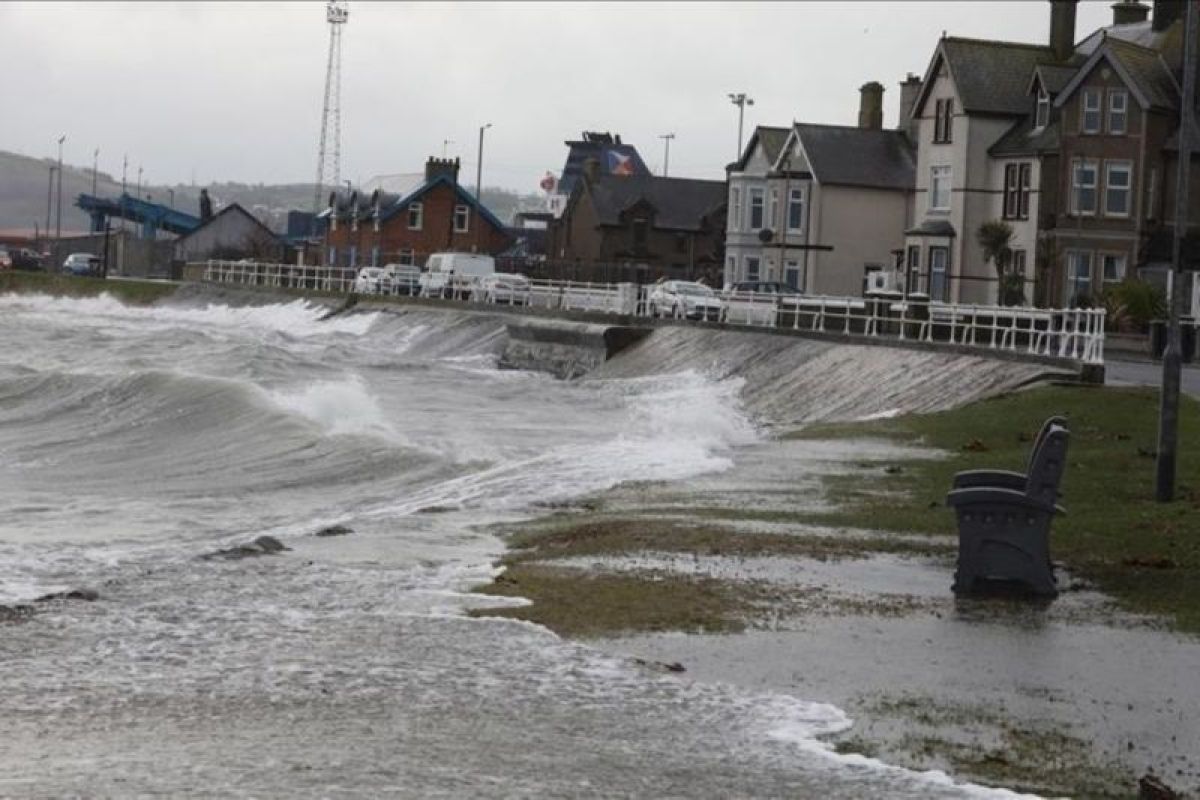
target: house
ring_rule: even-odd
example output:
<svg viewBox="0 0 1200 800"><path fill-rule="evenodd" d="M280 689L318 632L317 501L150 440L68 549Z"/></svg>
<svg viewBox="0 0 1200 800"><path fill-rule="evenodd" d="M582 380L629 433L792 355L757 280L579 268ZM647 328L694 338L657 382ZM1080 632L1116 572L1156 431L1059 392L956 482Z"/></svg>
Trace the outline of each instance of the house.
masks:
<svg viewBox="0 0 1200 800"><path fill-rule="evenodd" d="M423 264L429 254L441 251L500 253L510 246L511 238L504 224L459 184L458 177L460 165L458 160L429 158L423 174L388 176L372 181L373 191L332 192L327 208L318 215L325 225L324 265L348 268L389 263Z"/></svg>
<svg viewBox="0 0 1200 800"><path fill-rule="evenodd" d="M861 295L869 272L892 270L907 227L912 218L915 155L907 130L885 130L882 126L883 85L873 81L860 88L859 126L847 126L795 123L789 128L759 127L752 135L740 160L728 168L728 213L724 278L726 285L742 281L778 281L810 294ZM915 91L914 78L902 85L902 104L911 103Z"/></svg>
<svg viewBox="0 0 1200 800"><path fill-rule="evenodd" d="M281 262L285 254L284 242L250 213L237 203L231 203L198 227L174 240L174 260L178 262L192 262L210 259L226 259L230 260L248 258L258 261Z"/></svg>
<svg viewBox="0 0 1200 800"><path fill-rule="evenodd" d="M1046 45L944 37L938 43L911 113L917 141L916 222L905 233L905 264L910 290L926 292L935 300L969 303L996 303L1000 297L999 279L976 239L981 224L1000 219L1012 228L1010 272L1019 274L1025 302L1065 307L1096 302L1106 289L1126 277L1162 269L1174 219L1173 187L1179 119L1182 4L1176 0L1154 0L1153 11L1137 0L1113 3L1113 22L1075 43L1075 0L1050 0L1050 38Z"/></svg>
<svg viewBox="0 0 1200 800"><path fill-rule="evenodd" d="M722 256L725 212L725 184L721 182L604 171L599 159L587 159L559 218L553 221L547 231L547 249L550 259L571 262L583 269L615 266L623 279L643 283L662 277L695 279L703 277L718 283Z"/></svg>
<svg viewBox="0 0 1200 800"><path fill-rule="evenodd" d="M652 175L634 146L622 142L619 134L584 131L579 140L569 140L563 143L568 147L568 154L560 177L548 185L553 187L554 191L548 198L548 205L551 213L556 219L561 216L576 185L583 175L586 163L596 161L598 172L628 177L647 177Z"/></svg>

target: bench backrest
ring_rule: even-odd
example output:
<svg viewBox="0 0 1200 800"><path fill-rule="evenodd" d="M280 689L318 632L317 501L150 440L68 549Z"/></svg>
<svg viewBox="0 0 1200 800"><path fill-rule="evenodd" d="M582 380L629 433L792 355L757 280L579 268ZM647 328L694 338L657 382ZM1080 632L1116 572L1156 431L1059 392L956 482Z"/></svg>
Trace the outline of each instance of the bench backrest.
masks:
<svg viewBox="0 0 1200 800"><path fill-rule="evenodd" d="M1053 505L1057 502L1059 488L1065 468L1069 432L1060 425L1051 425L1037 448L1026 481L1026 495L1044 504Z"/></svg>
<svg viewBox="0 0 1200 800"><path fill-rule="evenodd" d="M1042 443L1046 436L1055 425L1066 428L1066 420L1064 416L1052 416L1045 420L1035 438L1030 452L1026 467L1026 474L1027 476L1032 472L1037 455Z"/></svg>

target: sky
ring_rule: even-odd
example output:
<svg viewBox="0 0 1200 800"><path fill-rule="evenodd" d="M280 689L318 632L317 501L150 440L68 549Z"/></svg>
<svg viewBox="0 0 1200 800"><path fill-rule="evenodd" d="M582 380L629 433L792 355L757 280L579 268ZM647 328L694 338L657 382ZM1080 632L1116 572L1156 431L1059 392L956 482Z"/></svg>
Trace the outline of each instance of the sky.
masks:
<svg viewBox="0 0 1200 800"><path fill-rule="evenodd" d="M378 174L421 172L428 156L460 156L464 183L475 183L480 126L490 122L483 144L483 184L532 193L546 171L560 172L567 153L563 142L586 130L618 132L661 175L665 134L670 133L669 173L677 177L720 179L737 152L738 111L727 95L748 93L743 140L756 124L787 126L792 121L856 125L860 85L875 80L884 84L884 125L897 125L899 84L910 71L923 76L940 34L1043 43L1048 39L1050 3L1046 0L967 2L615 3L351 2L342 38L341 177L359 184ZM98 147L100 169L119 177L127 153L131 176L141 165L146 183L210 182L299 183L315 180L329 33L323 3L29 3L0 1L6 70L0 81L0 148L36 157L56 155L59 135L65 135L64 161L89 166ZM1080 2L1075 39L1111 21L1110 0Z"/></svg>

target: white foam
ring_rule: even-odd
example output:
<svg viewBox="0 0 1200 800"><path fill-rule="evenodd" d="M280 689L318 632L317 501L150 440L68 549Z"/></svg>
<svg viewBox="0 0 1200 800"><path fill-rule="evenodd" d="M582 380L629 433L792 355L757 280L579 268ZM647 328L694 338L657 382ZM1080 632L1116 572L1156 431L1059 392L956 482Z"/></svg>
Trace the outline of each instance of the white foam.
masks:
<svg viewBox="0 0 1200 800"><path fill-rule="evenodd" d="M356 376L339 381L324 381L293 388L266 390L267 397L278 407L316 423L323 432L336 435L357 434L379 436L394 442L402 441L402 437L390 423L362 379Z"/></svg>

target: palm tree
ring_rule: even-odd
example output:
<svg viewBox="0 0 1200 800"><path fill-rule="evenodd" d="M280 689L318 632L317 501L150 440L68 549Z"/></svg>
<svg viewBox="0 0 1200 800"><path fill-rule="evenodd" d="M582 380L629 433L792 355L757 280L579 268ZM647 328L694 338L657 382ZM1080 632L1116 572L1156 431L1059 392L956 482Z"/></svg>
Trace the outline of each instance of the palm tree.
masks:
<svg viewBox="0 0 1200 800"><path fill-rule="evenodd" d="M1006 274L1012 255L1010 244L1013 234L1011 226L1005 222L998 220L992 220L981 224L976 233L977 241L981 247L986 261L990 261L996 269L999 288L999 301L1001 305L1019 305L1024 303L1023 276Z"/></svg>

